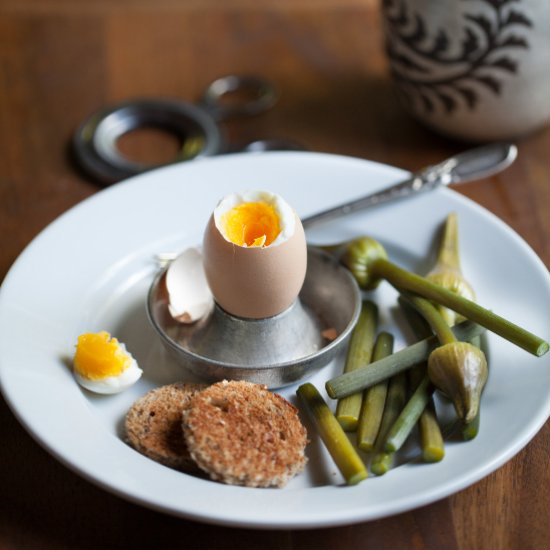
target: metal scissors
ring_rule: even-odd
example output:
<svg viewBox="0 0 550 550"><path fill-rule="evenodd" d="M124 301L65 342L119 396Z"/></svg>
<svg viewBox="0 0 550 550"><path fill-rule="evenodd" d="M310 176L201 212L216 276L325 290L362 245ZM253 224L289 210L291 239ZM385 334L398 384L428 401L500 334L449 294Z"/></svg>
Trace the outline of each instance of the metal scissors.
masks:
<svg viewBox="0 0 550 550"><path fill-rule="evenodd" d="M72 144L76 160L87 173L102 184L108 185L159 166L132 161L122 154L117 144L122 135L139 128L154 127L164 129L176 135L182 144L176 156L170 163L186 161L199 157L209 156L231 151L223 136L218 122L237 117L257 115L271 108L278 100L278 93L272 84L260 77L228 75L214 81L206 89L197 103L171 99L142 99L123 102L103 109L93 114L81 124L73 135ZM259 151L274 149L300 149L296 143L274 140L257 140L248 145L242 150ZM231 101L227 101L230 93L238 98Z"/></svg>

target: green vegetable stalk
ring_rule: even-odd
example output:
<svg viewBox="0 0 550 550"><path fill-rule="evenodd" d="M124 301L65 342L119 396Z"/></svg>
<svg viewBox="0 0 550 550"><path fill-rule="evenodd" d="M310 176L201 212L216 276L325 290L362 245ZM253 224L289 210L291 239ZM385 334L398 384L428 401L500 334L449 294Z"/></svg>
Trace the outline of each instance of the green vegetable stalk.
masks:
<svg viewBox="0 0 550 550"><path fill-rule="evenodd" d="M384 380L366 390L363 397L363 403L357 429L357 443L359 448L367 452L372 451L379 431L383 415L388 386L387 380ZM392 354L393 346L393 336L386 332L381 332L378 336L375 343L373 354L373 361L377 361Z"/></svg>
<svg viewBox="0 0 550 550"><path fill-rule="evenodd" d="M389 261L382 245L368 237L362 237L348 243L341 258L343 263L348 267L361 286L366 289L375 287L381 279L385 279L400 291L406 291L416 294L455 311L470 320L481 325L538 357L544 354L550 349L548 342L506 319L455 293L418 275L410 272Z"/></svg>
<svg viewBox="0 0 550 550"><path fill-rule="evenodd" d="M434 389L428 376L425 376L418 385L416 389L391 427L386 437L383 449L387 452L395 452L399 450L420 418L427 405L431 400Z"/></svg>
<svg viewBox="0 0 550 550"><path fill-rule="evenodd" d="M390 380L383 416L378 436L375 443L376 452L371 461L371 471L377 475L383 475L393 466L394 454L392 451L386 451L384 447L388 431L395 422L403 408L405 404L407 396L407 382L405 373L399 373Z"/></svg>
<svg viewBox="0 0 550 550"><path fill-rule="evenodd" d="M428 401L418 420L418 425L420 440L420 445L424 462L436 462L442 460L445 454L444 440L438 420L432 395ZM427 337L431 332L430 327L420 315L401 298L399 298L399 302L406 317L417 339L421 339ZM409 370L409 382L412 388L417 388L419 384L427 375L427 360Z"/></svg>
<svg viewBox="0 0 550 550"><path fill-rule="evenodd" d="M353 331L348 348L346 360L344 368L344 372L351 372L371 362L373 350L378 316L377 306L372 301L364 301L358 321ZM346 431L355 431L357 427L359 417L362 405L363 396L362 392L357 392L338 401L336 409L336 417L342 427Z"/></svg>
<svg viewBox="0 0 550 550"><path fill-rule="evenodd" d="M313 420L322 440L348 485L354 485L367 478L368 474L366 467L341 426L316 388L310 383L306 383L297 388L297 393Z"/></svg>
<svg viewBox="0 0 550 550"><path fill-rule="evenodd" d="M398 351L389 356L347 373L342 374L331 379L326 382L326 389L329 396L334 399L339 399L370 387L375 384L408 369L421 362L427 360L432 350L438 346L439 342L436 336L431 336L427 338ZM458 340L469 341L484 332L484 328L469 321L465 321L451 328Z"/></svg>
<svg viewBox="0 0 550 550"><path fill-rule="evenodd" d="M436 308L426 299L416 296L407 296L406 298L430 325L442 344L431 352L428 359L428 375L432 383L443 392L452 400L458 416L466 423L471 422L476 416L478 412L481 393L487 379L488 371L485 356L481 349L467 342L458 341L453 332Z"/></svg>
<svg viewBox="0 0 550 550"><path fill-rule="evenodd" d="M420 439L423 459L426 462L437 462L443 459L445 455L445 450L442 433L438 422L433 399L430 399L419 420Z"/></svg>

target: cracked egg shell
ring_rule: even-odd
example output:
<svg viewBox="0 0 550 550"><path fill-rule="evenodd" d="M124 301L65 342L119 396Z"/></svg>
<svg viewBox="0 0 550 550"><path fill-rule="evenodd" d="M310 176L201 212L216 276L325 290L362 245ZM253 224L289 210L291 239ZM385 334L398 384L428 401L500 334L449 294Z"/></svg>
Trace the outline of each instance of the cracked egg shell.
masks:
<svg viewBox="0 0 550 550"><path fill-rule="evenodd" d="M205 231L203 243L203 258L205 274L214 298L220 307L234 316L259 319L274 316L286 310L296 300L304 282L307 265L307 249L304 231L300 219L291 207L278 195L263 191L249 191L242 193L229 195L220 201L209 221Z"/></svg>

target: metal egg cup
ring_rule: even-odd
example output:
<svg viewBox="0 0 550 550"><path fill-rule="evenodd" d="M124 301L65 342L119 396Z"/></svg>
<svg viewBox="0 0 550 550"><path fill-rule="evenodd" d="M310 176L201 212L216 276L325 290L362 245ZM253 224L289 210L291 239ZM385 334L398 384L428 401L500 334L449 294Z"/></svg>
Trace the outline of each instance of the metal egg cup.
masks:
<svg viewBox="0 0 550 550"><path fill-rule="evenodd" d="M355 279L332 255L314 247L308 247L308 265L304 284L297 300L285 311L275 316L263 319L248 319L232 316L216 304L208 316L192 324L183 324L173 319L169 312L164 269L156 276L150 288L147 301L147 312L151 323L166 348L178 364L206 382L215 382L223 379L242 380L264 384L269 388L278 388L292 384L310 376L333 360L346 344L361 311L361 295ZM336 336L333 340L324 336L325 331L335 331Z"/></svg>

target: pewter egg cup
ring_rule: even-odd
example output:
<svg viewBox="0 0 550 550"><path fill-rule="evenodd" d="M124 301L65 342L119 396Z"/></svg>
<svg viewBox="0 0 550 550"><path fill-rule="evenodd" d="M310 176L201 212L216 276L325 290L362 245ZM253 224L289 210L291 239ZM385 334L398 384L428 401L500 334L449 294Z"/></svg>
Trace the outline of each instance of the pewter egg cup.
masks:
<svg viewBox="0 0 550 550"><path fill-rule="evenodd" d="M166 348L180 366L206 382L215 382L223 379L242 380L264 384L271 388L278 388L298 382L330 363L346 344L361 311L361 295L357 284L350 272L328 253L313 247L308 247L308 267L303 287L297 300L285 311L275 316L263 319L246 319L232 316L216 305L208 316L192 324L183 324L174 320L169 312L164 269L155 278L148 293L147 312L151 323ZM323 335L324 331L335 332L336 337L330 340Z"/></svg>

